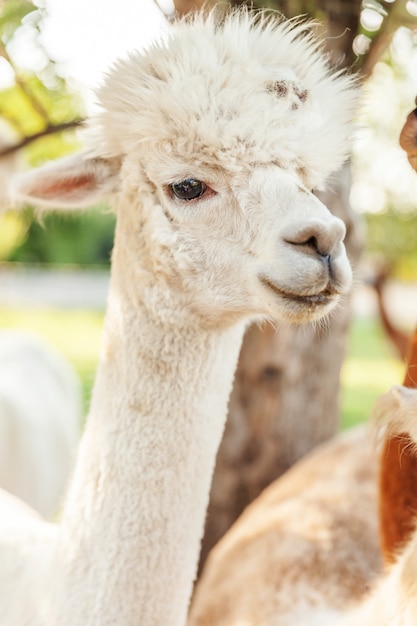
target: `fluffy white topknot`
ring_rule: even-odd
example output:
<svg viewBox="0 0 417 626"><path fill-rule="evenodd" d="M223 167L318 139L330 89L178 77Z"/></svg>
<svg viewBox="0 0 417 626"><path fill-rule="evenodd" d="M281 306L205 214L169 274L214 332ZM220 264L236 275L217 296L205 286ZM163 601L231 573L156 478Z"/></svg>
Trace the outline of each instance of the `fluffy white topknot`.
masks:
<svg viewBox="0 0 417 626"><path fill-rule="evenodd" d="M171 155L191 165L215 166L235 170L263 163L275 163L286 169L296 169L308 187L321 187L329 174L340 166L349 152L352 116L356 105L354 78L330 68L326 57L312 32L314 24L285 20L276 14L238 9L222 16L214 12L196 14L173 22L167 37L144 52L136 52L113 65L97 95L101 111L90 122L86 135L87 145L96 156L119 157L137 152L140 160Z"/></svg>

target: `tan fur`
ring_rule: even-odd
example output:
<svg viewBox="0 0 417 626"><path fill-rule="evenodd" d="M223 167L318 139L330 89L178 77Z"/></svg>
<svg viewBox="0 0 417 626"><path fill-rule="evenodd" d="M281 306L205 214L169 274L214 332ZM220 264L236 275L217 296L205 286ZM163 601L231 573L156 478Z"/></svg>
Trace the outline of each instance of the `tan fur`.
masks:
<svg viewBox="0 0 417 626"><path fill-rule="evenodd" d="M209 556L193 600L188 626L292 626L329 623L326 616L335 617L367 592L382 568L378 543L376 478L377 474L377 458L367 431L360 429L338 437L316 450L269 487L244 513Z"/></svg>
<svg viewBox="0 0 417 626"><path fill-rule="evenodd" d="M414 510L414 529L405 547L397 546L396 563L382 575L378 539L376 489L377 484L375 454L369 455L369 442L360 434L343 435L301 462L270 487L249 508L214 550L207 563L195 595L188 626L390 626L412 626L417 623L417 545L416 514ZM376 402L376 416L390 437L398 436L408 448L407 455L417 455L417 389L396 386ZM412 519L412 510L407 513L408 520ZM392 513L394 517L399 513L394 508Z"/></svg>

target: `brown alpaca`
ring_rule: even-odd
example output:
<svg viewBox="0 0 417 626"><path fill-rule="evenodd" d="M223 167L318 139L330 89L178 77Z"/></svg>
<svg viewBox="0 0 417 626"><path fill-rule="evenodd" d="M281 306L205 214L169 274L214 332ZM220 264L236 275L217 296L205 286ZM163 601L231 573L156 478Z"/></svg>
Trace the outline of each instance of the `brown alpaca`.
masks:
<svg viewBox="0 0 417 626"><path fill-rule="evenodd" d="M407 154L410 165L417 171L417 107L409 114L400 134L399 142L401 146ZM417 96L415 102L417 106Z"/></svg>
<svg viewBox="0 0 417 626"><path fill-rule="evenodd" d="M389 269L385 268L379 270L370 282L376 294L380 321L386 336L390 341L399 357L404 361L407 357L410 338L409 334L402 331L393 324L388 309L386 305L384 296L385 288L389 275Z"/></svg>
<svg viewBox="0 0 417 626"><path fill-rule="evenodd" d="M379 509L381 541L385 560L388 564L394 561L400 547L406 542L415 526L415 516L417 509L417 494L415 488L417 477L417 459L409 436L401 434L387 438L382 452L380 474L380 500ZM400 135L400 144L407 154L408 159L412 167L417 171L417 109L414 109L408 116ZM407 369L403 386L417 388L417 328L410 342L407 357Z"/></svg>
<svg viewBox="0 0 417 626"><path fill-rule="evenodd" d="M385 562L390 563L394 561L400 548L409 538L415 527L415 517L417 509L417 494L415 486L417 482L417 458L409 435L401 434L386 438L381 456L380 475L380 484L379 509L381 541ZM407 362L407 369L403 386L417 388L417 328L410 341Z"/></svg>

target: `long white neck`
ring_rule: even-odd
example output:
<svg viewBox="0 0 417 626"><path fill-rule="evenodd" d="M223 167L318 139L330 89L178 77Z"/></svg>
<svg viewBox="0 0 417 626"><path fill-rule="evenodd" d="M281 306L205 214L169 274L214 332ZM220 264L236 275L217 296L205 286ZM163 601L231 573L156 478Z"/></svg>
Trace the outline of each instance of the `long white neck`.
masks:
<svg viewBox="0 0 417 626"><path fill-rule="evenodd" d="M183 626L194 579L215 457L223 433L228 401L243 333L243 324L227 329L204 329L193 323L188 312L181 313L180 302L173 323L162 322L158 314L150 316L150 308L128 296L122 267L113 262L113 273L104 333L104 347L97 375L87 427L81 446L75 475L63 514L58 552L63 571L61 591L57 590L59 623L65 624L67 606L70 626ZM169 296L175 305L175 291ZM75 606L80 614L73 615Z"/></svg>

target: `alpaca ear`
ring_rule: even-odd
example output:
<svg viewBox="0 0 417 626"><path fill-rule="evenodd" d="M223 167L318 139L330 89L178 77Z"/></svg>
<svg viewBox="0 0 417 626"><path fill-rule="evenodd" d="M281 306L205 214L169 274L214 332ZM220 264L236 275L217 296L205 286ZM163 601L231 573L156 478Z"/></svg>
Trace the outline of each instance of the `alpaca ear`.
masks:
<svg viewBox="0 0 417 626"><path fill-rule="evenodd" d="M104 200L117 190L119 181L120 159L114 159L92 158L82 153L61 159L16 177L11 186L11 194L15 204L29 203L37 207L73 209L89 207L100 201Z"/></svg>

